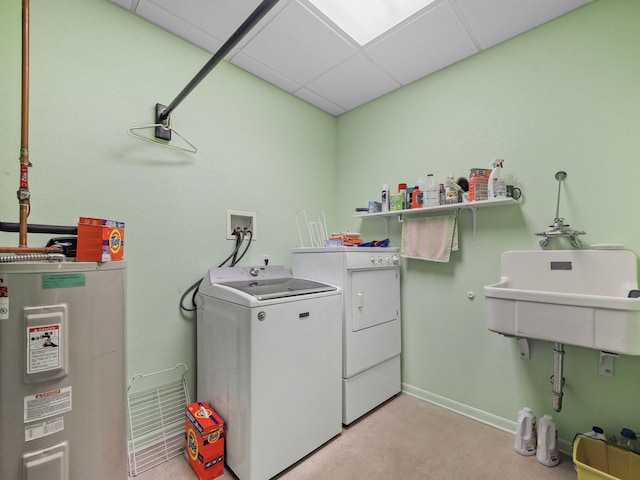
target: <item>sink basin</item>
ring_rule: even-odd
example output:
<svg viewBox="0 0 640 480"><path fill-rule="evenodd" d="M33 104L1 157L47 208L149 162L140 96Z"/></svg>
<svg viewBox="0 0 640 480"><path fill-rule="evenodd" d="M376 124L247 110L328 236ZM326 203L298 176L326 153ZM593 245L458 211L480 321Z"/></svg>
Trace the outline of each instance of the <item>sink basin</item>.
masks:
<svg viewBox="0 0 640 480"><path fill-rule="evenodd" d="M501 278L499 282L484 287L488 330L510 336L538 339L623 354L640 355L640 298L628 298L629 291L638 289L637 258L633 252L626 250L542 250L538 251L508 251L501 256Z"/></svg>

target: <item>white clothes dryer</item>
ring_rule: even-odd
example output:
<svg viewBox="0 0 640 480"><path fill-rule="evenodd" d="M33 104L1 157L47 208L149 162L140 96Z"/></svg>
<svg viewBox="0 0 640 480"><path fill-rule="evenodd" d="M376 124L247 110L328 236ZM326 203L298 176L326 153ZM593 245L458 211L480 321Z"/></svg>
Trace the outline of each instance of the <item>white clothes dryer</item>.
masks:
<svg viewBox="0 0 640 480"><path fill-rule="evenodd" d="M341 291L338 287L292 277L284 266L211 268L201 284L197 298L197 399L207 401L224 420L226 428L226 464L240 480L265 480L273 477L328 441L341 433Z"/></svg>
<svg viewBox="0 0 640 480"><path fill-rule="evenodd" d="M293 248L293 271L295 276L329 283L341 287L343 291L343 318L342 421L346 426L401 391L400 354L401 350L400 277L398 248L368 247L330 247L326 248Z"/></svg>

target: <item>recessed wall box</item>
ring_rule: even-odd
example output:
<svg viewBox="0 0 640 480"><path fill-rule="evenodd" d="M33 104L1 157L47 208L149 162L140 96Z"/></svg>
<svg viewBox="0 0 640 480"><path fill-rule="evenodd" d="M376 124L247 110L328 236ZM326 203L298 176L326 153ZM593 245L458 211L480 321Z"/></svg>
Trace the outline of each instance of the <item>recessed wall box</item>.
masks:
<svg viewBox="0 0 640 480"><path fill-rule="evenodd" d="M244 230L247 229L252 231L252 241L257 240L257 212L247 212L231 210L227 210L227 239L231 240L235 240L236 236L231 233L237 228Z"/></svg>

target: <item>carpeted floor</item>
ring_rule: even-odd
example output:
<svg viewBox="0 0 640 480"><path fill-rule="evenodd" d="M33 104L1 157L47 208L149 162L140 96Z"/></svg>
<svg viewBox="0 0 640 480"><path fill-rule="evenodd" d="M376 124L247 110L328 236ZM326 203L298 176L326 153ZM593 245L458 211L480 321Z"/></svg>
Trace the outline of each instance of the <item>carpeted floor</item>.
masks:
<svg viewBox="0 0 640 480"><path fill-rule="evenodd" d="M549 468L537 462L535 456L525 457L514 452L514 435L491 427L406 394L401 394L347 428L343 428L342 434L277 477L280 480L397 480L555 480L576 479L577 475L570 458L564 456L559 466ZM186 460L181 456L136 476L136 480L198 480ZM226 469L220 480L232 480L236 478Z"/></svg>

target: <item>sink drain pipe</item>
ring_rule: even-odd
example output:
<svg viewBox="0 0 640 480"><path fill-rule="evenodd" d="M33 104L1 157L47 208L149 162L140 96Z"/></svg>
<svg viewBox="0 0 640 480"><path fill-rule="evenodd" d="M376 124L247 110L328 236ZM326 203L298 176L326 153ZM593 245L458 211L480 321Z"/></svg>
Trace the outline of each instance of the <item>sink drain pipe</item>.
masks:
<svg viewBox="0 0 640 480"><path fill-rule="evenodd" d="M564 347L562 343L554 343L554 373L551 379L553 386L553 408L555 412L559 412L562 410L563 388L564 383L563 372L563 367Z"/></svg>

